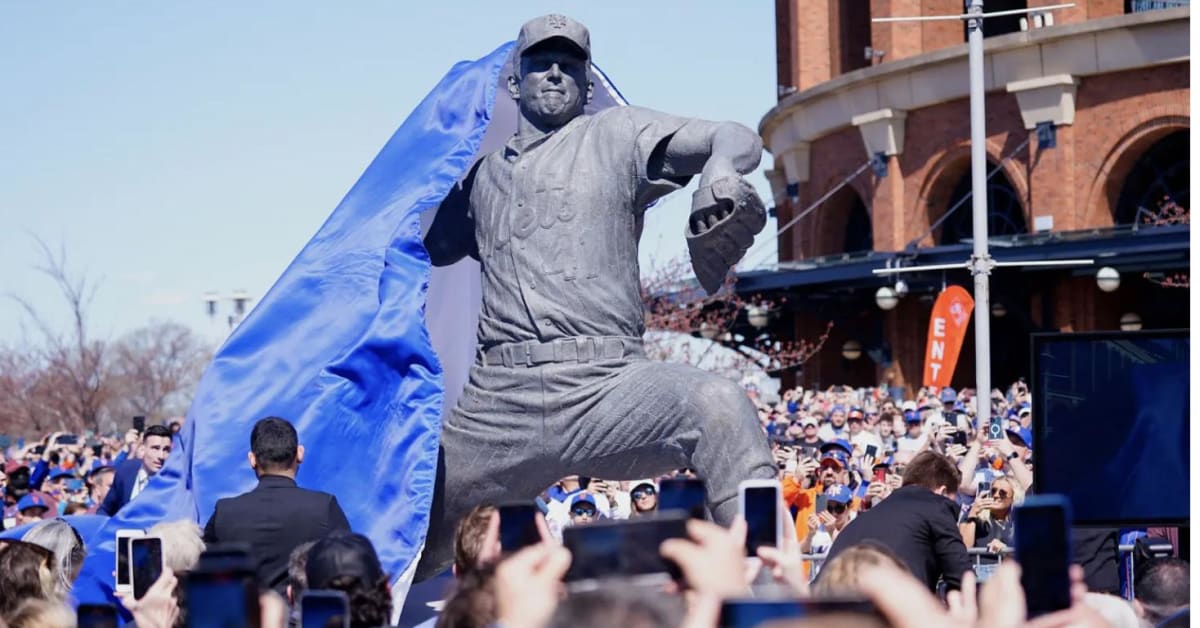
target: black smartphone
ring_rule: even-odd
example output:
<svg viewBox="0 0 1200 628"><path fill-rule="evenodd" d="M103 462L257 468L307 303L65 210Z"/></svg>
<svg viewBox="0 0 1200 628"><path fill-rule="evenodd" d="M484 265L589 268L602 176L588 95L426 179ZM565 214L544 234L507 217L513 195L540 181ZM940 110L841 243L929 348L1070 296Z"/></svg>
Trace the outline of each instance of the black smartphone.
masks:
<svg viewBox="0 0 1200 628"><path fill-rule="evenodd" d="M161 539L157 537L143 537L132 539L129 544L132 587L135 599L141 599L161 576L163 571L163 560Z"/></svg>
<svg viewBox="0 0 1200 628"><path fill-rule="evenodd" d="M677 510L686 512L689 518L696 519L705 519L705 513L707 494L703 481L697 478L674 477L659 481L659 511L666 511Z"/></svg>
<svg viewBox="0 0 1200 628"><path fill-rule="evenodd" d="M978 485L976 493L976 497L977 499L986 497L990 496L991 486L991 482L981 481Z"/></svg>
<svg viewBox="0 0 1200 628"><path fill-rule="evenodd" d="M299 602L300 628L350 628L350 609L348 597L344 592L335 590L309 590L302 593Z"/></svg>
<svg viewBox="0 0 1200 628"><path fill-rule="evenodd" d="M805 618L834 613L866 615L881 617L872 603L866 600L840 599L729 599L723 602L717 626L724 628L751 628L773 621Z"/></svg>
<svg viewBox="0 0 1200 628"><path fill-rule="evenodd" d="M816 496L815 509L814 514L818 514L827 510L828 500L827 496L823 494L819 494Z"/></svg>
<svg viewBox="0 0 1200 628"><path fill-rule="evenodd" d="M571 551L572 561L564 579L576 590L595 587L600 581L613 578L631 578L637 581L645 579L653 580L680 579L682 575L677 565L661 557L660 546L665 540L673 538L687 538L687 518L683 513L669 512L651 517L616 521L602 521L592 524L570 527L563 529L563 545Z"/></svg>
<svg viewBox="0 0 1200 628"><path fill-rule="evenodd" d="M218 626L225 628L259 628L261 621L255 564L251 558L249 547L244 545L216 545L208 547L201 556L197 567L186 575L185 588L188 602L187 625L191 628Z"/></svg>
<svg viewBox="0 0 1200 628"><path fill-rule="evenodd" d="M865 457L869 458L874 460L877 454L878 450L875 445L871 444L866 446L865 451Z"/></svg>
<svg viewBox="0 0 1200 628"><path fill-rule="evenodd" d="M79 441L79 436L74 434L64 434L60 435L56 441L60 445L76 445Z"/></svg>
<svg viewBox="0 0 1200 628"><path fill-rule="evenodd" d="M499 536L501 546L503 553L510 553L541 542L536 520L538 509L532 502L516 503L503 504L498 507L500 521Z"/></svg>
<svg viewBox="0 0 1200 628"><path fill-rule="evenodd" d="M1026 597L1027 613L1030 618L1067 608L1071 605L1069 568L1071 552L1070 533L1071 518L1069 500L1063 495L1038 495L1027 497L1022 505L1014 509L1015 543L1016 560L1021 567L1021 581Z"/></svg>
<svg viewBox="0 0 1200 628"><path fill-rule="evenodd" d="M141 415L132 417L132 423L133 429L139 433L139 434L144 433L145 429L146 417Z"/></svg>
<svg viewBox="0 0 1200 628"><path fill-rule="evenodd" d="M118 628L117 610L115 606L108 604L80 604L77 609L77 628Z"/></svg>
<svg viewBox="0 0 1200 628"><path fill-rule="evenodd" d="M739 486L740 510L747 524L747 533L745 546L746 556L756 556L758 548L762 546L778 547L782 533L779 506L781 495L781 489L777 480L746 480Z"/></svg>

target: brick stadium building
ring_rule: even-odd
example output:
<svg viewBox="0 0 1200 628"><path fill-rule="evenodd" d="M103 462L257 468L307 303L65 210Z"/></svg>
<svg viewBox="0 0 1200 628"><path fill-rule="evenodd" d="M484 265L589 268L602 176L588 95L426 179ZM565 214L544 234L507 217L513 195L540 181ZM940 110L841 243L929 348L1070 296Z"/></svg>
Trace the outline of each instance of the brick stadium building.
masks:
<svg viewBox="0 0 1200 628"><path fill-rule="evenodd" d="M824 196L833 194L779 237L778 269L743 273L737 290L786 303L771 313L768 332L781 337L812 338L834 321L827 348L792 376L801 384L829 384L919 386L929 317L934 297L946 284L973 285L966 270L902 275L909 290L892 310L879 309L875 293L902 278L873 275L872 269L966 261L970 254L971 225L967 51L964 24L956 21L872 23L872 17L955 14L964 8L961 0L776 0L779 103L763 117L759 129L775 165L769 173L780 227ZM1188 288L1166 285L1187 273L1189 227L1170 217L1167 200L1189 207L1189 8L1180 1L1077 0L1075 7L1037 15L989 19L985 28L986 131L989 179L988 200L992 255L999 260L1095 259L1095 266L995 270L992 275L992 380L1000 386L1028 373L1030 332L1110 330L1137 324L1145 328L1188 328ZM974 384L974 332L971 328L955 376L955 387ZM985 0L985 12L1051 5L1057 0ZM1097 269L1106 265L1120 271L1120 288L1110 293L1098 289Z"/></svg>

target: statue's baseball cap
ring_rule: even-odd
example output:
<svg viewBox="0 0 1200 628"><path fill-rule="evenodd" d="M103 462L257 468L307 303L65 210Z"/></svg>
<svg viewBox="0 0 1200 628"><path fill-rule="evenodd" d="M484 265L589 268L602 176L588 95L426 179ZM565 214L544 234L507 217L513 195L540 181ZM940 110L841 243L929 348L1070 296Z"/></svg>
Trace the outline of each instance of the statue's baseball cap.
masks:
<svg viewBox="0 0 1200 628"><path fill-rule="evenodd" d="M590 60L590 35L586 27L580 23L566 16L559 14L549 14L528 21L521 27L516 44L517 57L524 55L527 50L552 39L560 38L572 44L579 49L586 59Z"/></svg>

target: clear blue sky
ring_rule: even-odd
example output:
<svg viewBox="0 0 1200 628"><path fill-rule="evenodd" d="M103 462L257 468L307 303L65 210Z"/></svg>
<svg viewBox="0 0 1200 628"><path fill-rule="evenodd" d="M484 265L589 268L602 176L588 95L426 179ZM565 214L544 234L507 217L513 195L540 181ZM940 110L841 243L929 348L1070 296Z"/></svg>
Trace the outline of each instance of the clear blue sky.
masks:
<svg viewBox="0 0 1200 628"><path fill-rule="evenodd" d="M111 3L0 2L0 293L20 293L64 324L66 312L49 281L30 268L40 260L30 233L69 250L69 264L101 282L93 308L94 333L111 337L154 319L179 321L209 335L220 334L203 311L204 292L243 289L262 296L323 221L409 111L456 61L482 56L515 35L522 21L549 12L568 13L591 28L594 58L632 103L683 115L739 121L753 128L775 102L774 3L666 0L574 1L570 0L405 2L378 0L337 3L302 0L208 3L146 1ZM683 233L690 191L678 192L650 215L642 242L642 265L685 255ZM22 312L7 298L0 302L0 343L20 340ZM760 170L749 177L769 203L769 189ZM771 240L773 219L759 240Z"/></svg>

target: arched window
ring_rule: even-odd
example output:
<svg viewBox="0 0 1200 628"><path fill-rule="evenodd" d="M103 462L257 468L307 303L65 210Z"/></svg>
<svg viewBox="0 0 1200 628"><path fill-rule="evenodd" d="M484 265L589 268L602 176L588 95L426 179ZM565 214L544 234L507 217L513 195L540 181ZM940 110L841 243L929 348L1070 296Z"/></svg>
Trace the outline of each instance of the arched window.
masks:
<svg viewBox="0 0 1200 628"><path fill-rule="evenodd" d="M1007 236L1028 233L1023 211L1018 195L1010 182L1002 171L996 173L988 182L988 237ZM942 224L939 242L943 245L954 244L973 237L972 201L967 197ZM952 208L970 194L972 186L969 168L956 185L946 209ZM986 168L989 173L995 168L996 164L989 162Z"/></svg>
<svg viewBox="0 0 1200 628"><path fill-rule="evenodd" d="M873 250L873 234L870 214L860 197L856 195L847 217L846 227L842 250L846 253L850 253Z"/></svg>
<svg viewBox="0 0 1200 628"><path fill-rule="evenodd" d="M1126 224L1154 222L1152 217L1159 214L1166 203L1171 203L1190 210L1189 158L1190 142L1188 129L1173 132L1154 143L1138 159L1131 168L1123 183L1114 214L1114 224ZM1139 218L1139 210L1145 210Z"/></svg>

